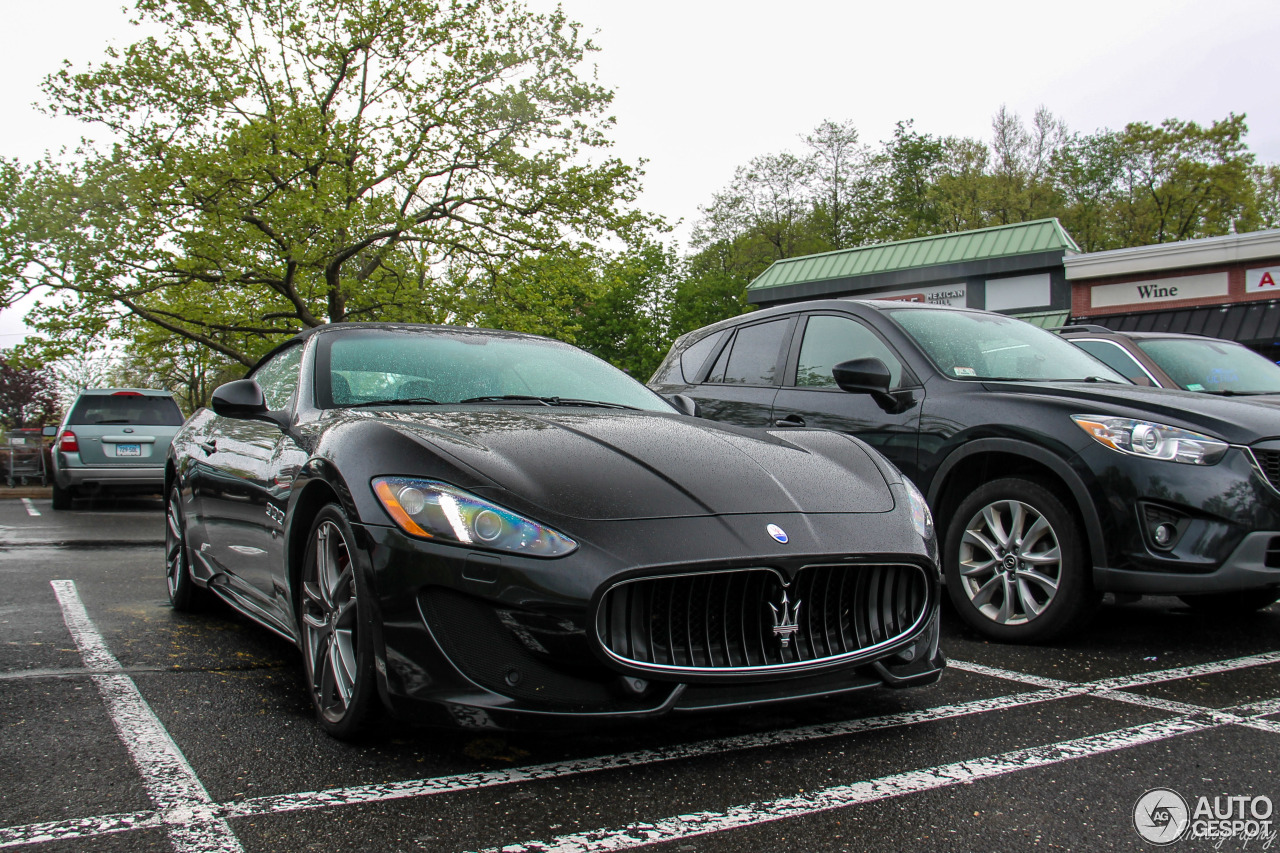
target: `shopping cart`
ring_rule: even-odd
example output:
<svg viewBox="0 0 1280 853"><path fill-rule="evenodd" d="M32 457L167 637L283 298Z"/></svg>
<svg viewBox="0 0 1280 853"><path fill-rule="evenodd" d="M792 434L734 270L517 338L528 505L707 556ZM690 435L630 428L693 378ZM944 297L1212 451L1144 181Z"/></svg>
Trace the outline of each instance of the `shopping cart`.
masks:
<svg viewBox="0 0 1280 853"><path fill-rule="evenodd" d="M47 474L45 463L43 432L39 427L32 429L14 429L9 431L5 445L8 452L8 465L7 484L11 487L19 483L26 485L28 480L37 481L42 485L47 484Z"/></svg>

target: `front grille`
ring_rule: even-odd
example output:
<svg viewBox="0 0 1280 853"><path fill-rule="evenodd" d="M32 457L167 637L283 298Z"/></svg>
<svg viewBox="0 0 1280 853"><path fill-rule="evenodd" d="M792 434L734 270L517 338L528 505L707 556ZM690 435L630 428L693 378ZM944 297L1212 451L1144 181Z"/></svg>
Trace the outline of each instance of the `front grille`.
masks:
<svg viewBox="0 0 1280 853"><path fill-rule="evenodd" d="M875 564L867 565L813 566L801 569L788 587L772 569L748 569L647 578L622 583L605 593L596 618L600 640L613 655L627 662L663 668L721 670L785 667L849 656L886 644L911 632L923 619L928 602L928 583L923 569L907 564ZM786 641L774 630L778 622L794 621L795 630ZM796 618L779 620L774 613L784 611L783 596Z"/></svg>
<svg viewBox="0 0 1280 853"><path fill-rule="evenodd" d="M1254 448L1252 453L1259 469L1272 487L1280 490L1280 450L1267 450Z"/></svg>

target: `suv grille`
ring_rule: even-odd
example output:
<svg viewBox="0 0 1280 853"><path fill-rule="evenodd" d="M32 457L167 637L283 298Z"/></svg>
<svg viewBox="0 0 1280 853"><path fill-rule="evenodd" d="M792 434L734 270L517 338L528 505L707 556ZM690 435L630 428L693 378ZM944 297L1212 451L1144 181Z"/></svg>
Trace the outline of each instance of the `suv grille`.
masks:
<svg viewBox="0 0 1280 853"><path fill-rule="evenodd" d="M600 640L613 655L627 662L654 667L716 671L799 666L860 653L904 637L923 621L929 596L926 573L918 566L902 564L815 566L800 569L791 585L785 588L778 573L770 569L747 569L640 579L616 585L603 596L596 618ZM780 618L785 593L791 618ZM788 622L796 629L788 637Z"/></svg>
<svg viewBox="0 0 1280 853"><path fill-rule="evenodd" d="M1273 488L1280 490L1280 450L1252 449L1252 453L1259 469Z"/></svg>

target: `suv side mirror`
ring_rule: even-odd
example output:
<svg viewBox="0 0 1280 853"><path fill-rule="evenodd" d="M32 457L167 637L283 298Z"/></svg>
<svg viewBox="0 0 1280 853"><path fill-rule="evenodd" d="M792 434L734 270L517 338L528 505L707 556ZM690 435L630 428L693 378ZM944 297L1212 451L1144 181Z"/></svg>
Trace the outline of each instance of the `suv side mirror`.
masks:
<svg viewBox="0 0 1280 853"><path fill-rule="evenodd" d="M851 360L836 364L833 368L832 373L837 385L841 390L851 393L868 393L878 405L887 412L899 412L910 406L913 401L908 391L904 399L890 392L891 375L889 369L881 359L871 357Z"/></svg>
<svg viewBox="0 0 1280 853"><path fill-rule="evenodd" d="M211 396L211 406L215 413L224 417L239 419L262 419L267 415L268 410L262 390L254 379L243 379L227 383L217 388Z"/></svg>
<svg viewBox="0 0 1280 853"><path fill-rule="evenodd" d="M888 394L891 378L888 367L879 358L864 358L846 361L835 365L832 372L838 386L843 390L851 393Z"/></svg>

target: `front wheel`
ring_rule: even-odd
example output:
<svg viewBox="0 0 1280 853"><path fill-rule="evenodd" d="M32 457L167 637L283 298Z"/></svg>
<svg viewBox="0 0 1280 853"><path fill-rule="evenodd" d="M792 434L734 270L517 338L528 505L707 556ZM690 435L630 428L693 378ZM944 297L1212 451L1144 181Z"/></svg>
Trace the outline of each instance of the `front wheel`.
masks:
<svg viewBox="0 0 1280 853"><path fill-rule="evenodd" d="M962 619L981 633L1005 642L1042 642L1080 628L1094 610L1098 600L1088 576L1084 537L1076 518L1054 494L1038 483L1018 476L996 480L979 487L959 504L948 529L943 559L948 593Z"/></svg>
<svg viewBox="0 0 1280 853"><path fill-rule="evenodd" d="M377 710L379 699L375 688L371 622L372 602L364 576L359 570L352 531L343 512L335 503L322 508L312 525L304 558L299 614L308 687L319 721L329 735L348 740L362 733Z"/></svg>
<svg viewBox="0 0 1280 853"><path fill-rule="evenodd" d="M190 559L183 514L181 508L179 488L175 484L169 495L166 513L165 551L166 559L166 578L170 600L175 610L183 612L195 612L201 610L208 602L211 593L197 585L191 576Z"/></svg>

